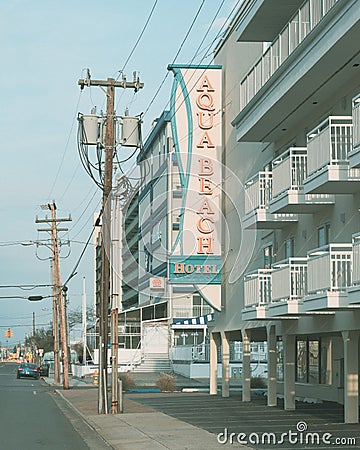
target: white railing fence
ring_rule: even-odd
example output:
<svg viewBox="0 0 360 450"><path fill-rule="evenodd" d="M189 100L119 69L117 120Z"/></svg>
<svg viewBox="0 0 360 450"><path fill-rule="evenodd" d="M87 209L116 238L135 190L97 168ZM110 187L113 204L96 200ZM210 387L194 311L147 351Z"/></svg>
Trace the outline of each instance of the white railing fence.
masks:
<svg viewBox="0 0 360 450"><path fill-rule="evenodd" d="M295 148L293 147L288 149L272 162L272 194L273 198L290 189L293 190L298 190L302 189L304 180L307 176L307 148Z"/></svg>
<svg viewBox="0 0 360 450"><path fill-rule="evenodd" d="M359 149L360 147L360 94L354 98L353 101L352 113L353 125L353 149Z"/></svg>
<svg viewBox="0 0 360 450"><path fill-rule="evenodd" d="M328 246L308 252L308 293L320 293L324 291L345 291L347 287L351 287L352 257L352 244L330 244Z"/></svg>
<svg viewBox="0 0 360 450"><path fill-rule="evenodd" d="M352 148L352 116L331 116L322 122L307 135L308 161L308 174L310 175L316 172L328 164L335 165L348 164L348 154Z"/></svg>
<svg viewBox="0 0 360 450"><path fill-rule="evenodd" d="M268 208L270 201L272 197L272 173L268 171L259 172L249 180L245 183L245 215L259 208Z"/></svg>
<svg viewBox="0 0 360 450"><path fill-rule="evenodd" d="M297 47L309 33L322 19L337 2L339 0L306 0L300 8L294 15L282 31L240 83L240 109L244 108L280 66Z"/></svg>
<svg viewBox="0 0 360 450"><path fill-rule="evenodd" d="M352 282L355 286L360 284L360 233L356 233L358 234L353 235L352 240L353 257L352 264L353 262L352 271Z"/></svg>
<svg viewBox="0 0 360 450"><path fill-rule="evenodd" d="M302 258L289 258L289 261L285 263L273 268L272 277L272 294L271 298L272 302L284 300L300 300L307 292L307 257Z"/></svg>
<svg viewBox="0 0 360 450"><path fill-rule="evenodd" d="M194 305L196 306L182 307L173 307L172 312L173 310L173 317L176 318L185 318L200 317L205 315L210 314L214 311L213 310L210 306L206 305Z"/></svg>
<svg viewBox="0 0 360 450"><path fill-rule="evenodd" d="M245 307L250 306L257 305L261 305L268 304L271 299L271 269L259 269L252 273L246 275L244 282L244 303Z"/></svg>

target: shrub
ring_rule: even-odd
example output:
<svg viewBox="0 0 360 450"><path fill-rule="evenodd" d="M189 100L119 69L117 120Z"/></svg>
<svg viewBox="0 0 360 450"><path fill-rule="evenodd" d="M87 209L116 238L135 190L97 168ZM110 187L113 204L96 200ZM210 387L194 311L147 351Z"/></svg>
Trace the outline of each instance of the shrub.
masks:
<svg viewBox="0 0 360 450"><path fill-rule="evenodd" d="M125 391L130 389L135 388L136 385L132 374L128 373L121 373L119 376L119 378L122 382L122 389Z"/></svg>
<svg viewBox="0 0 360 450"><path fill-rule="evenodd" d="M163 392L172 392L176 390L175 376L171 374L167 373L161 372L158 379L156 383L156 386Z"/></svg>
<svg viewBox="0 0 360 450"><path fill-rule="evenodd" d="M251 388L257 388L261 389L262 388L266 388L267 386L266 380L263 378L259 376L251 378Z"/></svg>

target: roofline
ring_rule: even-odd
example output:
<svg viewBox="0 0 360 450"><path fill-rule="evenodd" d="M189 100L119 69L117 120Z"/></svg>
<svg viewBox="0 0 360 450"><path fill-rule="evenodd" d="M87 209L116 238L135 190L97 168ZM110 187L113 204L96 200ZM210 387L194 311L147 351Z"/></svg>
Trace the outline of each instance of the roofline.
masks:
<svg viewBox="0 0 360 450"><path fill-rule="evenodd" d="M165 124L171 121L171 115L169 110L164 110L160 117L157 120L157 122L155 126L151 131L150 135L149 136L144 144L143 152L139 153L138 157L137 158L137 163L139 164L144 158L151 145Z"/></svg>

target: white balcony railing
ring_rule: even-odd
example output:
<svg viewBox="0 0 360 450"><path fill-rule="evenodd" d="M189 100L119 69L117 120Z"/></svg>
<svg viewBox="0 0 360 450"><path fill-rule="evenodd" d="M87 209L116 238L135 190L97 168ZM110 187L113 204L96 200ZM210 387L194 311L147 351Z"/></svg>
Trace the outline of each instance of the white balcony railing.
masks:
<svg viewBox="0 0 360 450"><path fill-rule="evenodd" d="M272 293L271 298L271 302L293 300L300 300L307 292L307 257L290 258L283 263L279 263L273 268L271 284Z"/></svg>
<svg viewBox="0 0 360 450"><path fill-rule="evenodd" d="M303 182L307 175L307 148L299 147L291 147L275 159L272 163L272 194L273 198L288 190L301 190L303 187Z"/></svg>
<svg viewBox="0 0 360 450"><path fill-rule="evenodd" d="M254 272L250 273L245 276L244 285L244 306L263 305L270 303L271 297L271 277L272 269L259 269Z"/></svg>
<svg viewBox="0 0 360 450"><path fill-rule="evenodd" d="M358 94L353 100L352 114L353 124L353 149L356 150L354 149L360 150L360 94Z"/></svg>
<svg viewBox="0 0 360 450"><path fill-rule="evenodd" d="M352 244L329 244L327 246L308 252L308 293L313 294L322 293L326 291L346 291L346 288L351 286L352 274Z"/></svg>
<svg viewBox="0 0 360 450"><path fill-rule="evenodd" d="M210 314L214 311L213 310L210 306L206 305L195 305L197 306L189 307L173 307L173 317L176 318L187 318L200 317L205 315Z"/></svg>
<svg viewBox="0 0 360 450"><path fill-rule="evenodd" d="M245 214L248 214L255 210L259 208L265 209L269 207L269 204L272 197L272 173L268 171L259 172L249 180L245 183L245 191L247 195L245 197Z"/></svg>
<svg viewBox="0 0 360 450"><path fill-rule="evenodd" d="M308 155L307 168L309 176L328 165L348 165L348 154L352 148L352 116L331 116L322 122L307 135L307 141Z"/></svg>
<svg viewBox="0 0 360 450"><path fill-rule="evenodd" d="M301 7L295 14L282 31L249 72L240 84L240 109L242 110L250 101L267 81L310 32L322 19L337 2L339 0L306 0Z"/></svg>
<svg viewBox="0 0 360 450"><path fill-rule="evenodd" d="M352 270L352 281L353 285L359 285L360 283L360 233L359 233L352 235L352 247L353 251Z"/></svg>

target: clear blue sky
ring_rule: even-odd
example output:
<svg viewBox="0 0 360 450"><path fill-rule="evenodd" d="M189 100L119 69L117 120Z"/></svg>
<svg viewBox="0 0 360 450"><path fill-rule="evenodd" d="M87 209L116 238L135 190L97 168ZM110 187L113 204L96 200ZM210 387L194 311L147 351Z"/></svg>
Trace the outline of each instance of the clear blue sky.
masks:
<svg viewBox="0 0 360 450"><path fill-rule="evenodd" d="M76 144L77 112L88 113L92 107L104 108L105 96L99 88L85 88L81 94L76 81L85 76L84 68L90 68L92 77L100 80L112 76L117 77L146 23L155 0L140 0L134 3L122 0L87 1L81 0L13 0L0 2L0 117L2 166L0 200L1 221L0 244L0 285L47 284L51 283L49 262L37 259L34 246L23 246L18 243L45 238L45 234L38 235L34 216L45 217L38 205L56 200L59 216L72 215L73 221L69 225L69 234L63 237L72 239L70 256L62 261L62 281L68 277L84 246L74 241L85 241L91 232L93 213L98 209L101 193L80 165ZM184 0L180 2L169 0L158 0L147 27L125 70L128 79L132 79L132 71L137 70L146 87L134 96L132 91L116 92L117 113L122 114L127 106L134 115L146 111L167 71L167 65L172 62L199 8L204 3L195 24L175 63L210 63L212 46L208 47L219 32L235 4L236 0L225 0L219 14L215 14L221 4L221 0ZM0 342L5 345L5 327L11 327L15 333L10 345L23 339L25 334L31 332L32 312L36 313L36 324L48 324L51 319L51 298L34 304L22 299L0 299ZM69 284L70 310L81 306L82 277L86 276L88 305L93 304L93 247L89 246L79 267L78 274ZM166 108L173 76L169 75L163 87L144 118L143 135L147 135L151 123ZM29 291L0 288L0 296L50 295L50 288ZM197 49L208 30L208 35L202 47L203 51L195 57ZM38 257L47 258L50 251L41 247Z"/></svg>

